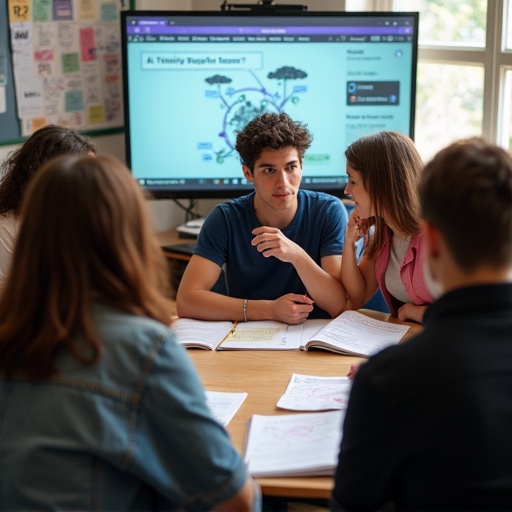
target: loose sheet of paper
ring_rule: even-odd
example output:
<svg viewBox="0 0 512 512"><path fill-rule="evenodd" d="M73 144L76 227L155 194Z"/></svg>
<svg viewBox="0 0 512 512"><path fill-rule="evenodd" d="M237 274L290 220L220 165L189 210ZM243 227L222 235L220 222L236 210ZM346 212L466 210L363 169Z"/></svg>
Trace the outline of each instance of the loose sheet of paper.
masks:
<svg viewBox="0 0 512 512"><path fill-rule="evenodd" d="M249 429L249 434L245 457L249 473L255 476L289 476L332 475L336 466L341 436L341 425L345 411L330 411L326 412L269 416L253 415Z"/></svg>
<svg viewBox="0 0 512 512"><path fill-rule="evenodd" d="M219 392L209 391L205 391L207 404L216 420L223 425L227 426L236 413L247 396L247 393Z"/></svg>
<svg viewBox="0 0 512 512"><path fill-rule="evenodd" d="M329 377L303 375L294 373L283 396L278 400L277 407L284 409L300 411L316 411L336 409L343 409L347 407L349 395L352 383L350 378L341 376Z"/></svg>

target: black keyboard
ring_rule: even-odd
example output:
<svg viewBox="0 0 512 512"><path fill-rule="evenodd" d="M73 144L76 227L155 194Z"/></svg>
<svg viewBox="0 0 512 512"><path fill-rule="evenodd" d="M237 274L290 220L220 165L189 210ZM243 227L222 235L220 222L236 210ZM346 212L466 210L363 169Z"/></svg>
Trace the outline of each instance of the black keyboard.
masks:
<svg viewBox="0 0 512 512"><path fill-rule="evenodd" d="M192 255L196 244L194 241L193 243L177 244L168 245L164 246L161 247L164 252L172 252L184 254L188 255Z"/></svg>

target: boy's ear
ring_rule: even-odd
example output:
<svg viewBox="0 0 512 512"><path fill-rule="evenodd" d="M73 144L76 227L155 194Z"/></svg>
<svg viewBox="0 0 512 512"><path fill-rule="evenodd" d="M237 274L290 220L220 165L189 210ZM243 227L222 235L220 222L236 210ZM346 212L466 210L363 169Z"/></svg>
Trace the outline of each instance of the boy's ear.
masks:
<svg viewBox="0 0 512 512"><path fill-rule="evenodd" d="M244 164L243 163L242 168L244 176L248 181L253 182L253 174L250 168Z"/></svg>
<svg viewBox="0 0 512 512"><path fill-rule="evenodd" d="M431 258L436 258L439 253L441 240L441 236L439 231L435 225L423 220L420 225L421 230L423 237L425 250Z"/></svg>

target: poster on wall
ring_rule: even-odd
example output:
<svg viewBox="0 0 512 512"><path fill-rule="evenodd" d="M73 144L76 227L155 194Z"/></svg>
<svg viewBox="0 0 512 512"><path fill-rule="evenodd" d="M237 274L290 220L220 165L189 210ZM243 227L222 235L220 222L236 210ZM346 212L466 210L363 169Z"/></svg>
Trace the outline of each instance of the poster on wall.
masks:
<svg viewBox="0 0 512 512"><path fill-rule="evenodd" d="M84 131L123 127L122 73L120 39L120 12L124 7L124 0L8 0L12 56L18 115L22 136L27 136L43 126L53 123Z"/></svg>
<svg viewBox="0 0 512 512"><path fill-rule="evenodd" d="M9 39L9 32L7 12L7 0L0 0L0 144L4 144L20 139L20 129L16 111L14 84Z"/></svg>

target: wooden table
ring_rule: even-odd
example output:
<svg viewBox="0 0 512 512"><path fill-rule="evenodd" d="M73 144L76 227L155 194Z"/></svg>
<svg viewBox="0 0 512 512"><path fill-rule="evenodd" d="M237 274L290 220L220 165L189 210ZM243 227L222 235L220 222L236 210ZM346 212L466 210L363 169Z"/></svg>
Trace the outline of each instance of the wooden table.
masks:
<svg viewBox="0 0 512 512"><path fill-rule="evenodd" d="M198 349L189 349L189 353L199 373L205 388L212 391L247 392L248 396L235 416L227 426L235 447L243 454L245 446L248 422L252 414L272 415L277 414L293 414L293 412L277 409L275 404L284 392L293 373L321 376L341 376L347 374L351 364L362 362L363 358L344 356L324 351L209 351ZM299 498L313 498L328 499L333 485L332 477L288 478L258 478L264 496ZM384 313L366 310L360 310L374 318L399 323L397 320ZM421 330L421 325L406 323L412 327L405 336L404 340Z"/></svg>

